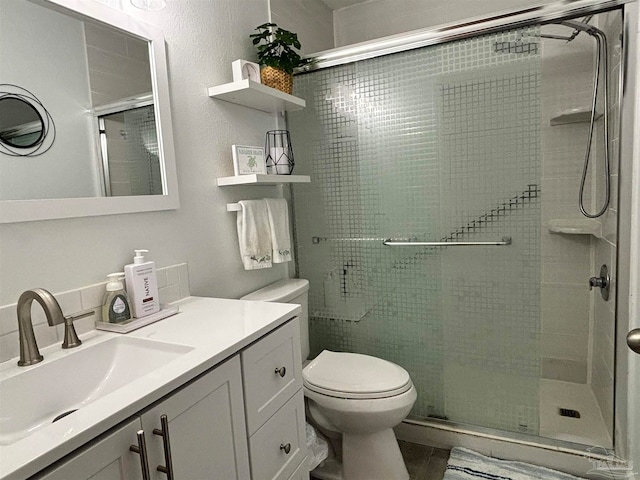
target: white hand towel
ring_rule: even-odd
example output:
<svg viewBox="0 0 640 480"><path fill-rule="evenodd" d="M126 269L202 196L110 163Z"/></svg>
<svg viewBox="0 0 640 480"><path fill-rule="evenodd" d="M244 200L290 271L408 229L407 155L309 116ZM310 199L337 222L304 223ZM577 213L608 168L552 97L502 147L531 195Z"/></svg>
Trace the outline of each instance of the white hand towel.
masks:
<svg viewBox="0 0 640 480"><path fill-rule="evenodd" d="M284 263L292 260L289 221L289 217L287 201L281 198L276 199L272 198L265 198L268 214L269 224L271 232L271 239L273 263Z"/></svg>
<svg viewBox="0 0 640 480"><path fill-rule="evenodd" d="M239 202L242 210L238 212L237 219L237 225L240 253L245 270L252 270L272 267L271 246L271 237L266 202L263 200L245 200Z"/></svg>

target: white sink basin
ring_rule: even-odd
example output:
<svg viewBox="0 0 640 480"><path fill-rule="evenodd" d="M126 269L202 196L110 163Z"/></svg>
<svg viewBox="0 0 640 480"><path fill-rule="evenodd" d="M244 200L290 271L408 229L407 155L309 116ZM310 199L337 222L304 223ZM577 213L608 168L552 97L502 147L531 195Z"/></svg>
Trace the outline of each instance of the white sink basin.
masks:
<svg viewBox="0 0 640 480"><path fill-rule="evenodd" d="M146 340L133 337L116 337L94 345L81 347L76 351L70 350L58 358L47 361L46 355L43 362L32 367L21 369L14 375L0 381L0 445L9 445L50 424L59 415L82 407L128 384L192 350L192 347Z"/></svg>

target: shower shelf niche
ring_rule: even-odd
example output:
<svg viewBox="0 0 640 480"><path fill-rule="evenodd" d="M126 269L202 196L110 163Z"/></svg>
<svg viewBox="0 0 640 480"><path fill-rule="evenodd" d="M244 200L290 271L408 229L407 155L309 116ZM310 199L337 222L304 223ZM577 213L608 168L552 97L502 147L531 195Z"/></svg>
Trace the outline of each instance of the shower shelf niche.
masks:
<svg viewBox="0 0 640 480"><path fill-rule="evenodd" d="M586 123L590 122L592 110L590 108L582 107L580 108L575 108L562 111L557 113L555 116L550 119L550 126L555 126L579 123ZM596 120L600 118L603 115L596 110L595 115Z"/></svg>
<svg viewBox="0 0 640 480"><path fill-rule="evenodd" d="M574 235L591 235L597 238L602 238L602 227L599 221L588 219L553 219L549 221L548 230L552 233Z"/></svg>
<svg viewBox="0 0 640 480"><path fill-rule="evenodd" d="M311 180L309 176L303 175L286 175L264 174L252 174L248 175L244 175L224 177L219 177L217 180L217 185L221 187L223 186L244 185L261 185L265 186L298 183L310 183Z"/></svg>
<svg viewBox="0 0 640 480"><path fill-rule="evenodd" d="M244 80L239 81L208 88L208 94L210 97L241 105L261 111L271 113L300 110L306 106L305 100L250 80L245 78Z"/></svg>

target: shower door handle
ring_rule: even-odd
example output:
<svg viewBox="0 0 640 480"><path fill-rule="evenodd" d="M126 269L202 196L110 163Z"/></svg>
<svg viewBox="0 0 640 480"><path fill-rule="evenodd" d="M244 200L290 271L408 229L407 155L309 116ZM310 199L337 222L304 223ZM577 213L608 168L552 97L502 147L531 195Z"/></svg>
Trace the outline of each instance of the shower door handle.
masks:
<svg viewBox="0 0 640 480"><path fill-rule="evenodd" d="M395 247L400 246L420 246L443 247L470 246L507 246L512 244L512 240L511 237L504 237L498 241L442 241L426 242L406 240L401 240L385 239L382 245Z"/></svg>
<svg viewBox="0 0 640 480"><path fill-rule="evenodd" d="M627 338L627 344L630 349L636 353L640 355L640 328L632 330L628 333Z"/></svg>

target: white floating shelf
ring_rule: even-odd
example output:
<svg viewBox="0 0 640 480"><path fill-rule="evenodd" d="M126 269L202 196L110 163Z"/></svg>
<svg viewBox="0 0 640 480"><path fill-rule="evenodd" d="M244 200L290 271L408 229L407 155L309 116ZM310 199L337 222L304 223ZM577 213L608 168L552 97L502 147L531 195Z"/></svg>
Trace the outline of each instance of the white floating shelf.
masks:
<svg viewBox="0 0 640 480"><path fill-rule="evenodd" d="M590 122L592 112L591 108L573 108L575 109L570 109L560 112L555 116L550 119L550 125L553 126L563 125L575 123L586 123ZM602 114L596 111L595 116L596 120L602 116Z"/></svg>
<svg viewBox="0 0 640 480"><path fill-rule="evenodd" d="M249 175L244 175L225 177L221 177L217 179L218 186L247 185L264 185L266 186L273 185L299 183L310 183L311 180L309 176L301 175L280 175L258 174L251 174Z"/></svg>
<svg viewBox="0 0 640 480"><path fill-rule="evenodd" d="M602 237L601 225L598 221L590 219L554 219L549 221L549 231L553 233L575 235L592 235L598 238Z"/></svg>
<svg viewBox="0 0 640 480"><path fill-rule="evenodd" d="M293 111L303 109L306 105L305 100L299 98L285 93L273 88L246 79L209 88L208 93L210 97L241 105L265 112L272 113L284 111Z"/></svg>

